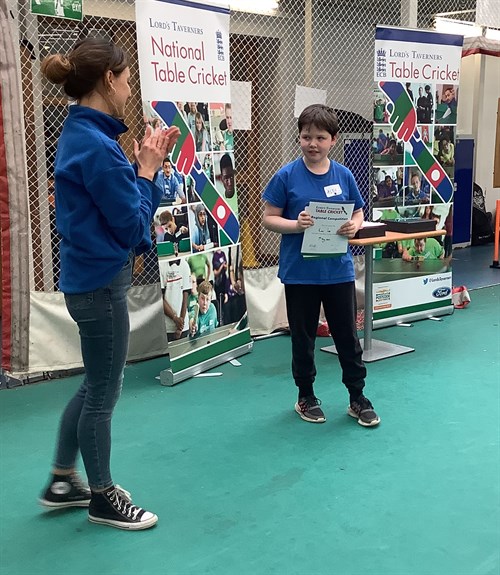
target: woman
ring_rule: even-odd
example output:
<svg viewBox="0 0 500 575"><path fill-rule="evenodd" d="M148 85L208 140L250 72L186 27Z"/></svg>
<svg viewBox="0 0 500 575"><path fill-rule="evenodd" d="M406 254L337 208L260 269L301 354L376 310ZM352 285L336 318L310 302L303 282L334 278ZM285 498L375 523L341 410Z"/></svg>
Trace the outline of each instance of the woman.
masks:
<svg viewBox="0 0 500 575"><path fill-rule="evenodd" d="M208 131L205 126L205 124L201 113L196 112L195 117L195 129L194 136L195 138L196 152L205 152L210 150L209 138Z"/></svg>
<svg viewBox="0 0 500 575"><path fill-rule="evenodd" d="M59 140L55 163L56 219L58 231L61 236L60 253L61 261L60 290L64 293L67 309L79 328L85 376L83 383L64 411L60 424L58 441L51 479L40 501L49 508L89 507L89 521L130 530L146 529L156 524L158 516L132 503L129 493L115 485L110 475L111 417L121 391L129 338L129 321L127 305L127 291L130 286L134 257L151 247L150 224L161 197L161 190L152 182L163 160L171 150L180 134L176 127L164 131L147 126L141 147L134 142L135 166L130 165L116 138L128 129L122 121L126 103L130 96L130 73L126 52L103 38L87 38L78 42L67 56L57 54L47 57L42 64L41 71L50 82L63 85L65 93L77 103L71 106ZM75 468L78 451L82 454L90 489L81 482Z"/></svg>

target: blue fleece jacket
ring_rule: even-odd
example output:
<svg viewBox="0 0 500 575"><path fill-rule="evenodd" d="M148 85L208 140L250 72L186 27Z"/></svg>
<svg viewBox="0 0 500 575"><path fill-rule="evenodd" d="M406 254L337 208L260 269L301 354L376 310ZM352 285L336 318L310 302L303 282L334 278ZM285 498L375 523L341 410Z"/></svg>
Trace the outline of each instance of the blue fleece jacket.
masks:
<svg viewBox="0 0 500 575"><path fill-rule="evenodd" d="M117 136L128 129L123 122L106 114L84 106L71 105L59 140L55 163L56 222L61 238L60 248L61 268L59 287L62 292L71 294L88 292L107 285L126 263L130 251L134 250L136 254L142 253L151 247L150 223L161 198L161 191L153 182L137 176L135 167L131 165L117 141Z"/></svg>

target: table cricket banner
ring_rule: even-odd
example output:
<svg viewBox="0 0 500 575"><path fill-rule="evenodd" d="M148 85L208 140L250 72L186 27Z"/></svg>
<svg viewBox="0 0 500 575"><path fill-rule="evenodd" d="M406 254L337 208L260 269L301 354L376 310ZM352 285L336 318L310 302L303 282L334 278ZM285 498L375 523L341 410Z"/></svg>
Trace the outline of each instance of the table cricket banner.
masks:
<svg viewBox="0 0 500 575"><path fill-rule="evenodd" d="M137 0L136 6L137 41L144 119L154 127L177 126L182 134L170 156L165 159L156 181L163 193L161 204L155 215L154 224L170 362L170 368L161 373L162 384L170 385L251 350L251 339L247 319L238 214L237 189L235 183L234 141L229 72L229 10L224 7L181 1Z"/></svg>
<svg viewBox="0 0 500 575"><path fill-rule="evenodd" d="M451 262L456 124L459 93L459 77L463 36L428 31L376 26L374 68L375 87L373 98L373 118L374 122L372 144L373 160L372 221L402 218L422 218L435 220L439 229L446 230L446 235L439 239L413 240L382 244L375 249L374 274L373 315L375 328L393 324L399 321L453 313L451 297L452 283Z"/></svg>

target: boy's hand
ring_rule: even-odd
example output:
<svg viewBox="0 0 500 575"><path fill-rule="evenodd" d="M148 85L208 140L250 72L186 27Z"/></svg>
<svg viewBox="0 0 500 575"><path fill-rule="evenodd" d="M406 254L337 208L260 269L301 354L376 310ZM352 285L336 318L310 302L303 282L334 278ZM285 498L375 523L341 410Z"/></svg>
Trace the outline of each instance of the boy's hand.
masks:
<svg viewBox="0 0 500 575"><path fill-rule="evenodd" d="M350 239L352 239L355 235L358 229L357 225L356 224L353 220L350 220L345 223L337 230L337 234L344 236Z"/></svg>
<svg viewBox="0 0 500 575"><path fill-rule="evenodd" d="M190 323L190 334L192 337L196 334L197 330L197 322L194 322L191 318Z"/></svg>
<svg viewBox="0 0 500 575"><path fill-rule="evenodd" d="M297 228L299 232L301 232L306 229L314 225L314 221L310 214L304 210L300 212L297 220Z"/></svg>

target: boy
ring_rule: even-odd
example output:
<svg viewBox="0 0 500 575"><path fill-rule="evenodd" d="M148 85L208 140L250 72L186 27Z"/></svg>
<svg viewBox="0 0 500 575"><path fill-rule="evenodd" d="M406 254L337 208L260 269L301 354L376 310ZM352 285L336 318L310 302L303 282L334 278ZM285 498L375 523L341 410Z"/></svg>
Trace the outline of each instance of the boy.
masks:
<svg viewBox="0 0 500 575"><path fill-rule="evenodd" d="M196 114L198 110L195 102L188 102L189 112L188 110L187 117L187 122L190 130L193 135L194 135L195 131Z"/></svg>
<svg viewBox="0 0 500 575"><path fill-rule="evenodd" d="M198 285L198 309L194 306L193 314L190 320L190 336L193 338L207 334L214 330L218 325L216 308L211 301L212 295L212 287L211 283L207 281L204 281Z"/></svg>
<svg viewBox="0 0 500 575"><path fill-rule="evenodd" d="M224 188L224 194L226 199L230 199L234 197L235 191L235 175L232 162L231 156L227 153L221 157L220 162L221 178Z"/></svg>
<svg viewBox="0 0 500 575"><path fill-rule="evenodd" d="M405 205L412 205L424 203L429 203L430 199L429 197L422 188L421 181L420 177L418 173L412 173L410 180L410 186L407 186L405 200Z"/></svg>
<svg viewBox="0 0 500 575"><path fill-rule="evenodd" d="M349 415L356 418L361 426L376 426L380 421L370 401L363 395L366 373L356 329L356 303L353 260L350 252L338 258L316 259L305 259L300 255L304 230L315 224L305 209L310 200L348 200L355 203L352 218L338 229L337 233L352 239L363 222L363 202L352 174L347 168L329 159L328 154L336 141L339 128L335 112L327 106L316 104L307 107L301 114L298 121L300 147L304 156L286 165L275 174L264 191L265 208L263 222L267 229L282 234L278 275L284 284L288 318L292 341L292 374L299 392L295 410L304 421L321 424L326 419L313 389L316 372L314 357L315 340L321 303L336 346L342 370L342 380L350 395Z"/></svg>
<svg viewBox="0 0 500 575"><path fill-rule="evenodd" d="M159 260L160 274L160 280L163 296L163 308L168 341L171 342L187 336L189 328L189 324L187 312L188 308L188 301L192 286L190 270L188 264L185 259L180 259L176 260Z"/></svg>
<svg viewBox="0 0 500 575"><path fill-rule="evenodd" d="M413 246L409 247L406 254L403 254L402 259L405 261L412 261L413 259L424 260L432 259L435 260L444 258L444 248L435 238L422 238L413 240Z"/></svg>
<svg viewBox="0 0 500 575"><path fill-rule="evenodd" d="M235 214L238 212L238 208L235 183L235 173L233 165L233 161L229 153L226 153L221 156L220 163L221 178L224 196L228 204Z"/></svg>
<svg viewBox="0 0 500 575"><path fill-rule="evenodd" d="M174 218L172 214L169 210L165 210L160 214L159 219L164 231L163 241L167 242L168 241L178 244L181 240L189 237L189 229L185 226L177 226Z"/></svg>
<svg viewBox="0 0 500 575"><path fill-rule="evenodd" d="M224 151L230 151L234 149L234 135L233 128L232 107L231 103L226 103L224 109L226 128L223 132L224 144Z"/></svg>
<svg viewBox="0 0 500 575"><path fill-rule="evenodd" d="M397 191L395 183L390 175L386 175L384 181L377 185L377 193L376 200L378 201L383 200L387 200L388 198L392 198L397 195Z"/></svg>
<svg viewBox="0 0 500 575"><path fill-rule="evenodd" d="M183 186L176 176L173 170L172 163L168 157L163 160L162 169L158 172L158 176L156 180L156 184L162 191L162 201L166 203L186 203L185 194L183 190Z"/></svg>

